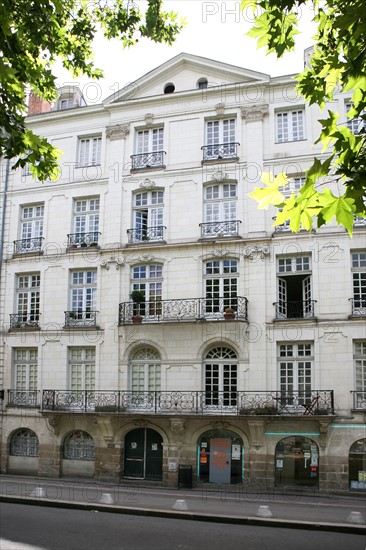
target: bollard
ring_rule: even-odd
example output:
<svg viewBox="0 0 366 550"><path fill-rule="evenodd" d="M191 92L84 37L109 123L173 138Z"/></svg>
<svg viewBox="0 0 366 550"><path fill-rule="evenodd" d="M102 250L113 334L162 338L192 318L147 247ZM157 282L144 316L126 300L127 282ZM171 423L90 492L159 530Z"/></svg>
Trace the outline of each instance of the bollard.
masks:
<svg viewBox="0 0 366 550"><path fill-rule="evenodd" d="M362 524L365 522L361 513L357 511L351 511L347 519L348 522L356 524Z"/></svg>
<svg viewBox="0 0 366 550"><path fill-rule="evenodd" d="M111 493L102 493L100 500L99 498L99 503L110 504L114 504L114 499Z"/></svg>
<svg viewBox="0 0 366 550"><path fill-rule="evenodd" d="M265 505L260 505L256 513L256 516L261 517L272 517L273 514L272 513L270 510L269 506Z"/></svg>
<svg viewBox="0 0 366 550"><path fill-rule="evenodd" d="M179 499L177 499L172 508L172 509L182 511L186 511L188 510L188 506L185 500Z"/></svg>
<svg viewBox="0 0 366 550"><path fill-rule="evenodd" d="M43 498L45 497L45 493L43 488L41 487L36 487L30 494L31 497L36 497L41 498L39 497Z"/></svg>

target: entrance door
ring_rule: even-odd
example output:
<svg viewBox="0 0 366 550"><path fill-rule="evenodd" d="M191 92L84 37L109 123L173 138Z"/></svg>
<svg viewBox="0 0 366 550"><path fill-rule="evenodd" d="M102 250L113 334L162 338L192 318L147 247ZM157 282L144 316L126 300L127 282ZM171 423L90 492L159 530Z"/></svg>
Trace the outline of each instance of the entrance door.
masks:
<svg viewBox="0 0 366 550"><path fill-rule="evenodd" d="M162 461L163 453L162 438L159 433L154 430L147 428L139 428L128 433L125 438L125 450L124 473L124 477L138 478L152 480L162 480Z"/></svg>
<svg viewBox="0 0 366 550"><path fill-rule="evenodd" d="M210 444L210 464L209 481L212 483L230 483L231 473L231 439L211 439Z"/></svg>
<svg viewBox="0 0 366 550"><path fill-rule="evenodd" d="M276 445L276 485L289 486L317 486L319 477L318 450L317 444L310 439L299 436L284 438Z"/></svg>

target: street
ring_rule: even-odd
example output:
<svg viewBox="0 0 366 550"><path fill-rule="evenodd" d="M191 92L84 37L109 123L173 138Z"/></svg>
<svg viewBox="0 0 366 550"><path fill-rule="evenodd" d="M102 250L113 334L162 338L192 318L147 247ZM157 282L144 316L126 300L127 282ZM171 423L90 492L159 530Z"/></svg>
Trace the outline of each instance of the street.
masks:
<svg viewBox="0 0 366 550"><path fill-rule="evenodd" d="M282 550L309 550L343 550L348 547L354 550L365 550L365 536L350 534L257 526L221 524L187 520L157 518L90 511L85 511L28 505L1 503L0 508L1 516L0 550L154 550L218 550L235 548L249 550L272 550L278 548Z"/></svg>

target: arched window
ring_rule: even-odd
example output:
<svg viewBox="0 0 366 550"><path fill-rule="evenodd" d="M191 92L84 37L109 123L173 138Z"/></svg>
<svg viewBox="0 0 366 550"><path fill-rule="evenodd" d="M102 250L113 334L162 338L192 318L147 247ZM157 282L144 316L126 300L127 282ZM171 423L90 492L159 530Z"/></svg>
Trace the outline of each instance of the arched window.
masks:
<svg viewBox="0 0 366 550"><path fill-rule="evenodd" d="M237 389L238 367L237 355L232 349L222 346L217 346L209 351L206 355L204 361L204 380L205 402L206 407L217 409L222 407L237 406Z"/></svg>
<svg viewBox="0 0 366 550"><path fill-rule="evenodd" d="M207 78L203 78L205 77L201 78L200 78L197 83L197 88L202 89L204 89L208 87L208 82Z"/></svg>
<svg viewBox="0 0 366 550"><path fill-rule="evenodd" d="M161 359L158 351L150 347L145 347L136 351L131 357L130 363L131 383L131 390L136 392L153 391L161 390Z"/></svg>
<svg viewBox="0 0 366 550"><path fill-rule="evenodd" d="M350 489L359 489L366 490L366 438L358 440L351 445L349 453L349 473Z"/></svg>
<svg viewBox="0 0 366 550"><path fill-rule="evenodd" d="M65 439L63 449L63 458L73 460L95 460L95 445L92 437L87 432L81 431L72 431Z"/></svg>
<svg viewBox="0 0 366 550"><path fill-rule="evenodd" d="M18 429L12 436L10 442L10 456L18 456L37 457L39 454L39 444L37 435L29 429Z"/></svg>

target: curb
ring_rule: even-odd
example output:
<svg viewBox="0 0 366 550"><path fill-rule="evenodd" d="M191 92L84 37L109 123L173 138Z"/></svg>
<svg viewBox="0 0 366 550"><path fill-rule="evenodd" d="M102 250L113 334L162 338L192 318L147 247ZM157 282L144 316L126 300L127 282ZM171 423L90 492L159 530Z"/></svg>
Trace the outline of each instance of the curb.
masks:
<svg viewBox="0 0 366 550"><path fill-rule="evenodd" d="M95 512L105 512L119 514L168 518L195 521L258 526L278 527L294 529L337 532L361 535L366 535L366 526L353 524L341 523L332 523L324 522L314 523L306 521L246 516L241 517L228 515L206 514L196 513L198 512L177 511L162 509L137 508L120 506L115 506L99 504L89 504L81 502L65 502L53 500L44 500L26 497L12 497L0 496L0 502L59 508L65 508Z"/></svg>

